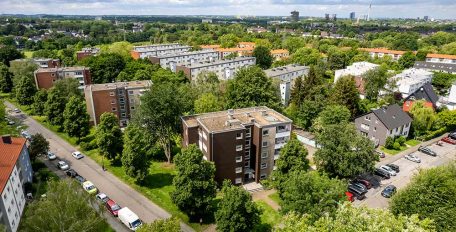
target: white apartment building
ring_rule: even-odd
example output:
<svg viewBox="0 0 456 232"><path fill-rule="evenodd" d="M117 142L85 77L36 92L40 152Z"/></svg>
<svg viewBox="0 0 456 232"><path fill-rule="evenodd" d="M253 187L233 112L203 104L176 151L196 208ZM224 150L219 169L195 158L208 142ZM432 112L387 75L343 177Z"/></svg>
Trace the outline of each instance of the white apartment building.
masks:
<svg viewBox="0 0 456 232"><path fill-rule="evenodd" d="M198 62L205 62L209 61L210 62L214 61L218 59L218 52L211 50L204 50L202 51L187 52L181 53L167 54L156 56L150 56L149 59L152 63L160 64L161 68L169 68L171 71L176 72L176 65L185 65L192 64Z"/></svg>
<svg viewBox="0 0 456 232"><path fill-rule="evenodd" d="M166 54L187 52L191 50L191 46L182 45L175 43L172 44L159 44L140 46L135 46L131 52L130 51L131 55L134 59L138 59L147 58L151 56L158 56Z"/></svg>
<svg viewBox="0 0 456 232"><path fill-rule="evenodd" d="M441 97L437 103L438 108L439 107L441 106L445 106L450 110L456 110L456 82L454 82L451 87L450 90L448 97Z"/></svg>
<svg viewBox="0 0 456 232"><path fill-rule="evenodd" d="M194 80L200 73L209 72L213 72L217 75L220 80L227 80L232 79L237 71L241 68L255 65L256 61L255 57L236 57L238 58L230 59L218 60L211 62L199 62L191 64L185 65L177 65L176 70L178 72L182 70L189 80Z"/></svg>
<svg viewBox="0 0 456 232"><path fill-rule="evenodd" d="M427 54L426 61L427 62L437 63L452 64L456 64L456 55L438 54Z"/></svg>
<svg viewBox="0 0 456 232"><path fill-rule="evenodd" d="M397 61L405 52L406 51L392 50L391 50L383 48L359 48L359 50L368 52L371 58L377 58L375 57L381 58L387 56L389 56L393 59L391 60Z"/></svg>
<svg viewBox="0 0 456 232"><path fill-rule="evenodd" d="M348 66L344 69L336 70L335 73L334 83L336 83L339 78L345 76L349 76L359 77L363 75L367 72L371 70L375 69L379 67L379 65L367 62L356 62L349 66Z"/></svg>
<svg viewBox="0 0 456 232"><path fill-rule="evenodd" d="M425 70L423 69L419 69L411 68L405 70L401 73L394 76L393 78L396 82L397 87L396 90L397 91L401 92L403 98L405 98L417 90L422 86L427 83L432 83L433 73Z"/></svg>
<svg viewBox="0 0 456 232"><path fill-rule="evenodd" d="M285 66L265 70L265 72L268 77L280 80L280 85L279 85L281 97L282 104L287 105L290 99L291 89L293 87L294 81L297 78L308 74L309 68L308 66L304 66L293 64Z"/></svg>

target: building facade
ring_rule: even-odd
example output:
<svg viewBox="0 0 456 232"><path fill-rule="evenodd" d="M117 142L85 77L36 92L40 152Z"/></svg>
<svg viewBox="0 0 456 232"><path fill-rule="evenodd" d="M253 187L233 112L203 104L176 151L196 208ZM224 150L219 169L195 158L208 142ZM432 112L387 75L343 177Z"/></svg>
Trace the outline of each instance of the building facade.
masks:
<svg viewBox="0 0 456 232"><path fill-rule="evenodd" d="M176 65L185 65L192 64L198 62L210 62L214 61L218 59L218 52L210 50L203 50L201 51L188 52L182 53L168 54L156 56L150 56L149 59L152 63L159 64L163 68L169 68L171 71L176 72Z"/></svg>
<svg viewBox="0 0 456 232"><path fill-rule="evenodd" d="M292 125L292 121L284 116L273 110L266 107L255 107L202 114L182 117L183 127L183 146L186 147L192 144L196 144L200 148L204 155L204 159L215 163L216 169L215 180L221 184L225 179L231 180L235 184L241 184L254 181L257 182L268 177L271 173L275 166L275 161L278 159L280 150L290 140Z"/></svg>
<svg viewBox="0 0 456 232"><path fill-rule="evenodd" d="M292 11L291 14L290 19L291 17L291 21L296 22L300 21L299 20L299 12L297 11Z"/></svg>
<svg viewBox="0 0 456 232"><path fill-rule="evenodd" d="M406 51L392 50L391 50L383 48L359 48L359 50L368 52L371 58L377 58L375 57L381 58L386 56L390 56L394 61L397 61L405 52Z"/></svg>
<svg viewBox="0 0 456 232"><path fill-rule="evenodd" d="M134 46L133 50L130 53L132 57L132 58L137 59L147 58L151 56L158 56L166 54L175 53L181 53L190 51L192 47L190 46L182 45L177 43L174 43L170 44L158 44L139 46Z"/></svg>
<svg viewBox="0 0 456 232"><path fill-rule="evenodd" d="M60 67L60 60L58 59L40 58L35 58L31 59L17 59L10 62L11 64L14 63L20 63L29 61L34 63L40 68L56 68Z"/></svg>
<svg viewBox="0 0 456 232"><path fill-rule="evenodd" d="M271 54L276 61L282 60L284 59L288 59L290 55L288 50L286 49L274 49L276 50L271 50Z"/></svg>
<svg viewBox="0 0 456 232"><path fill-rule="evenodd" d="M106 112L110 112L116 115L119 120L119 125L124 128L128 123L136 109L140 103L140 98L144 92L149 90L152 84L150 80L144 81L121 82L102 84L97 84L85 86L84 91L88 115L89 114L91 123L96 126L100 121L101 115Z"/></svg>
<svg viewBox="0 0 456 232"><path fill-rule="evenodd" d="M183 71L186 76L192 81L201 73L208 72L213 72L217 75L220 80L228 80L233 78L235 74L240 68L252 66L256 64L256 60L255 57L236 57L238 58L230 59L218 60L211 62L199 62L191 64L185 65L176 65L176 72Z"/></svg>
<svg viewBox="0 0 456 232"><path fill-rule="evenodd" d="M423 69L419 69L411 68L409 69L403 70L403 72L392 77L396 82L397 89L394 89L397 91L401 93L403 98L406 98L424 85L428 83L431 83L433 78L433 73L425 70Z"/></svg>
<svg viewBox="0 0 456 232"><path fill-rule="evenodd" d="M94 56L96 56L100 51L100 49L95 47L86 47L76 53L77 57L78 62L79 61L87 57Z"/></svg>
<svg viewBox="0 0 456 232"><path fill-rule="evenodd" d="M367 137L371 140L377 145L384 145L388 137L401 136L407 137L409 133L412 119L407 113L403 112L400 106L396 104L374 110L371 112L361 116L355 119L355 125L358 131L363 135Z"/></svg>
<svg viewBox="0 0 456 232"><path fill-rule="evenodd" d="M290 98L291 92L291 88L293 87L295 79L301 76L307 75L309 70L309 66L304 66L293 64L285 66L278 67L265 70L265 73L268 77L279 80L280 82L279 86L280 90L282 104L288 105Z"/></svg>
<svg viewBox="0 0 456 232"><path fill-rule="evenodd" d="M32 181L33 173L28 151L26 145L26 140L23 138L13 138L9 136L2 136L0 144L0 188L1 192L0 209L0 215L1 223L5 225L7 231L17 232L18 228L23 211L26 203L24 191L24 184Z"/></svg>
<svg viewBox="0 0 456 232"><path fill-rule="evenodd" d="M438 54L427 54L426 58L426 62L437 63L452 64L456 64L456 55Z"/></svg>
<svg viewBox="0 0 456 232"><path fill-rule="evenodd" d="M253 47L249 47L245 46L244 47L226 48L219 48L215 49L219 54L219 59L224 59L224 58L233 54L235 54L236 57L240 56L243 57L248 56L252 56L254 48Z"/></svg>
<svg viewBox="0 0 456 232"><path fill-rule="evenodd" d="M91 84L91 78L90 69L87 67L62 67L60 68L40 68L34 72L35 82L38 89L49 89L54 86L54 84L56 81L68 78L73 78L78 80L81 89L83 89L85 85Z"/></svg>

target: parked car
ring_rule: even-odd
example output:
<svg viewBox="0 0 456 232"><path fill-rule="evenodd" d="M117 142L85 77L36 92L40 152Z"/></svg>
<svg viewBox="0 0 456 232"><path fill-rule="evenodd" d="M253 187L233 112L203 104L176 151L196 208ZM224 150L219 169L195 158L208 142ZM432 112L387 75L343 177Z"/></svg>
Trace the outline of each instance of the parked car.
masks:
<svg viewBox="0 0 456 232"><path fill-rule="evenodd" d="M105 205L106 205L106 207L111 214L116 217L118 216L118 212L121 208L116 202L111 199L107 201Z"/></svg>
<svg viewBox="0 0 456 232"><path fill-rule="evenodd" d="M74 152L72 152L72 156L77 159L78 159L78 160L83 158L84 156L80 153L82 152L76 151Z"/></svg>
<svg viewBox="0 0 456 232"><path fill-rule="evenodd" d="M55 154L51 152L48 152L47 154L47 158L50 160L55 160L57 158Z"/></svg>
<svg viewBox="0 0 456 232"><path fill-rule="evenodd" d="M13 125L16 123L12 120L8 119L7 122L8 125Z"/></svg>
<svg viewBox="0 0 456 232"><path fill-rule="evenodd" d="M357 182L353 183L350 184L353 185L358 188L364 192L367 192L368 191L366 186L361 183Z"/></svg>
<svg viewBox="0 0 456 232"><path fill-rule="evenodd" d="M452 132L447 136L450 138L456 140L456 131Z"/></svg>
<svg viewBox="0 0 456 232"><path fill-rule="evenodd" d="M346 191L345 194L347 198L347 200L349 200L351 202L355 201L354 200L354 194L348 191Z"/></svg>
<svg viewBox="0 0 456 232"><path fill-rule="evenodd" d="M356 199L361 200L365 199L366 198L365 193L367 193L363 191L355 186L351 185L348 186L348 191L353 194L356 198Z"/></svg>
<svg viewBox="0 0 456 232"><path fill-rule="evenodd" d="M82 185L84 190L90 194L96 194L98 193L98 189L95 187L91 181L85 181Z"/></svg>
<svg viewBox="0 0 456 232"><path fill-rule="evenodd" d="M429 148L428 147L420 146L418 150L419 151L425 154L432 156L435 156L433 157L437 156L437 153L433 151Z"/></svg>
<svg viewBox="0 0 456 232"><path fill-rule="evenodd" d="M83 177L79 175L78 175L74 177L76 181L77 181L81 184L82 184L87 181L86 180L84 177Z"/></svg>
<svg viewBox="0 0 456 232"><path fill-rule="evenodd" d="M128 208L126 206L118 211L118 217L121 222L127 226L130 230L134 231L138 229L142 224L142 223L138 216Z"/></svg>
<svg viewBox="0 0 456 232"><path fill-rule="evenodd" d="M404 158L413 162L420 163L421 161L421 159L414 154L408 154L404 156Z"/></svg>
<svg viewBox="0 0 456 232"><path fill-rule="evenodd" d="M379 155L380 158L385 158L386 156L384 152L380 151L377 151L376 149L375 153Z"/></svg>
<svg viewBox="0 0 456 232"><path fill-rule="evenodd" d="M58 161L57 164L57 166L59 169L64 171L69 169L70 168L68 164L64 161L60 160L62 161Z"/></svg>
<svg viewBox="0 0 456 232"><path fill-rule="evenodd" d="M446 138L442 138L441 141L454 145L456 145L456 140L449 137L444 137Z"/></svg>
<svg viewBox="0 0 456 232"><path fill-rule="evenodd" d="M364 179L358 178L354 180L353 181L353 182L362 184L363 185L368 189L372 188L372 184L368 181Z"/></svg>
<svg viewBox="0 0 456 232"><path fill-rule="evenodd" d="M103 203L105 203L109 200L111 199L105 194L103 193L99 193L96 195L96 199Z"/></svg>
<svg viewBox="0 0 456 232"><path fill-rule="evenodd" d="M381 177L385 179L390 179L390 174L382 169L377 168L374 170L374 174Z"/></svg>
<svg viewBox="0 0 456 232"><path fill-rule="evenodd" d="M389 173L391 177L392 176L396 176L396 172L391 168L389 166L383 165L379 167L381 168L379 169L381 169Z"/></svg>
<svg viewBox="0 0 456 232"><path fill-rule="evenodd" d="M20 112L22 111L17 108L16 108L12 111L15 113L22 113Z"/></svg>
<svg viewBox="0 0 456 232"><path fill-rule="evenodd" d="M389 167L397 173L401 172L400 171L400 169L398 165L392 164L386 164L388 165L385 165Z"/></svg>
<svg viewBox="0 0 456 232"><path fill-rule="evenodd" d="M393 185L388 185L381 193L382 196L386 198L390 198L391 196L395 194L396 190L396 187Z"/></svg>
<svg viewBox="0 0 456 232"><path fill-rule="evenodd" d="M31 136L29 132L25 130L22 130L21 132L21 136L27 139L27 140L31 140Z"/></svg>
<svg viewBox="0 0 456 232"><path fill-rule="evenodd" d="M71 177L72 178L76 178L74 177L78 176L78 174L75 170L71 169L70 169L66 171L67 176Z"/></svg>

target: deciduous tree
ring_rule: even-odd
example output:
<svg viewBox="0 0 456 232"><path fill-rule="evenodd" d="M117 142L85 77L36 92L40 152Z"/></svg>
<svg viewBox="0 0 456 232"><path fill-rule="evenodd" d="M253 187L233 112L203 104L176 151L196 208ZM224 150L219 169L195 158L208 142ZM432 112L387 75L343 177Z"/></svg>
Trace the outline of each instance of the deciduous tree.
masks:
<svg viewBox="0 0 456 232"><path fill-rule="evenodd" d="M63 114L64 120L64 131L68 133L69 136L76 137L78 138L78 141L83 137L89 134L89 117L84 100L80 97L76 96L72 96L69 100L65 107Z"/></svg>
<svg viewBox="0 0 456 232"><path fill-rule="evenodd" d="M218 99L218 98L211 93L207 93L202 95L195 101L195 106L194 106L196 114L197 113L202 113L218 111L222 110L223 108Z"/></svg>
<svg viewBox="0 0 456 232"><path fill-rule="evenodd" d="M425 106L424 101L425 100L418 100L420 101L415 101L410 110L410 114L412 115L413 119L412 125L413 129L414 135L418 137L419 136L425 135L431 128L433 124L436 119L436 115L433 108L427 107Z"/></svg>
<svg viewBox="0 0 456 232"><path fill-rule="evenodd" d="M54 87L50 89L47 96L47 100L44 107L44 113L47 117L47 119L52 125L56 125L60 127L63 126L64 120L63 113L65 109L66 103L66 99L59 90Z"/></svg>
<svg viewBox="0 0 456 232"><path fill-rule="evenodd" d="M414 63L415 63L416 57L411 51L407 51L409 52L405 52L398 60L398 62L402 68L406 69L407 68L413 67Z"/></svg>
<svg viewBox="0 0 456 232"><path fill-rule="evenodd" d="M32 109L34 113L34 114L42 116L45 112L45 105L47 101L48 94L46 90L45 89L41 89L34 95L33 100Z"/></svg>
<svg viewBox="0 0 456 232"><path fill-rule="evenodd" d="M19 81L16 87L15 88L15 95L18 102L22 105L31 105L33 102L33 97L36 91L37 91L35 83L33 79L33 77L27 76L21 76Z"/></svg>
<svg viewBox="0 0 456 232"><path fill-rule="evenodd" d="M46 155L49 150L49 142L45 139L43 135L39 133L32 135L29 150L30 158L33 160L37 159L35 158L41 155Z"/></svg>
<svg viewBox="0 0 456 232"><path fill-rule="evenodd" d="M336 83L332 90L332 93L330 97L330 101L334 104L343 105L347 107L350 111L353 118L360 112L359 106L360 98L359 93L357 88L353 77L347 76L339 79Z"/></svg>
<svg viewBox="0 0 456 232"><path fill-rule="evenodd" d="M106 112L101 115L100 119L100 123L96 126L96 138L98 147L101 154L108 159L112 160L116 159L118 155L122 153L123 145L123 139L122 133L119 126L117 117L112 113Z"/></svg>
<svg viewBox="0 0 456 232"><path fill-rule="evenodd" d="M124 132L124 147L122 156L121 161L127 175L136 179L140 183L144 180L148 173L148 170L150 166L150 153L153 144L145 130L132 121L127 127Z"/></svg>
<svg viewBox="0 0 456 232"><path fill-rule="evenodd" d="M10 61L21 58L23 57L22 53L19 52L15 47L11 46L3 46L1 47L0 48L0 62L7 66L11 65L10 64Z"/></svg>
<svg viewBox="0 0 456 232"><path fill-rule="evenodd" d="M254 48L253 55L256 59L256 64L263 69L268 69L271 65L274 59L269 48L262 46L258 46Z"/></svg>
<svg viewBox="0 0 456 232"><path fill-rule="evenodd" d="M329 105L321 112L319 114L317 118L316 118L312 127L314 132L320 132L329 125L339 124L344 123L348 123L350 119L351 115L349 110L344 106L338 105Z"/></svg>
<svg viewBox="0 0 456 232"><path fill-rule="evenodd" d="M365 83L364 90L365 88L365 95L367 99L374 101L376 101L378 97L380 91L384 89L388 79L387 72L387 70L383 68L378 68L376 69L370 70L363 76Z"/></svg>
<svg viewBox="0 0 456 232"><path fill-rule="evenodd" d="M12 91L13 85L13 84L12 77L13 79L12 73L9 72L8 68L5 64L1 63L0 64L0 91L4 93L8 93Z"/></svg>
<svg viewBox="0 0 456 232"><path fill-rule="evenodd" d="M81 64L90 68L92 82L96 84L109 83L113 82L125 66L125 62L122 56L118 54L112 54L103 54L86 58L81 61Z"/></svg>
<svg viewBox="0 0 456 232"><path fill-rule="evenodd" d="M172 218L164 219L157 219L150 223L144 224L136 231L138 232L180 232L181 230L179 219L176 217L170 217Z"/></svg>

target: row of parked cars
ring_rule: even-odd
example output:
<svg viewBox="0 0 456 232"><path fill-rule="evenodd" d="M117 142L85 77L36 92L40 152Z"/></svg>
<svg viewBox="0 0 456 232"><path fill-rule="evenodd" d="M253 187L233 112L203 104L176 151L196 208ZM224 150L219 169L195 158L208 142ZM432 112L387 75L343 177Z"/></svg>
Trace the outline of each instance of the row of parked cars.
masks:
<svg viewBox="0 0 456 232"><path fill-rule="evenodd" d="M95 198L109 211L112 216L116 217L131 230L135 230L141 226L142 222L136 214L126 207L120 207L114 200L109 198L106 194L100 193L97 187L90 181L86 180L83 176L79 175L76 171L70 168L70 167L65 161L56 159L58 158L53 152L48 152L47 157L50 160L58 160L57 163L56 164L57 168L65 172L68 177L73 178L82 185L82 187L87 193L91 195L95 195ZM84 156L80 151L76 151L72 153L73 157L78 160L84 158Z"/></svg>

